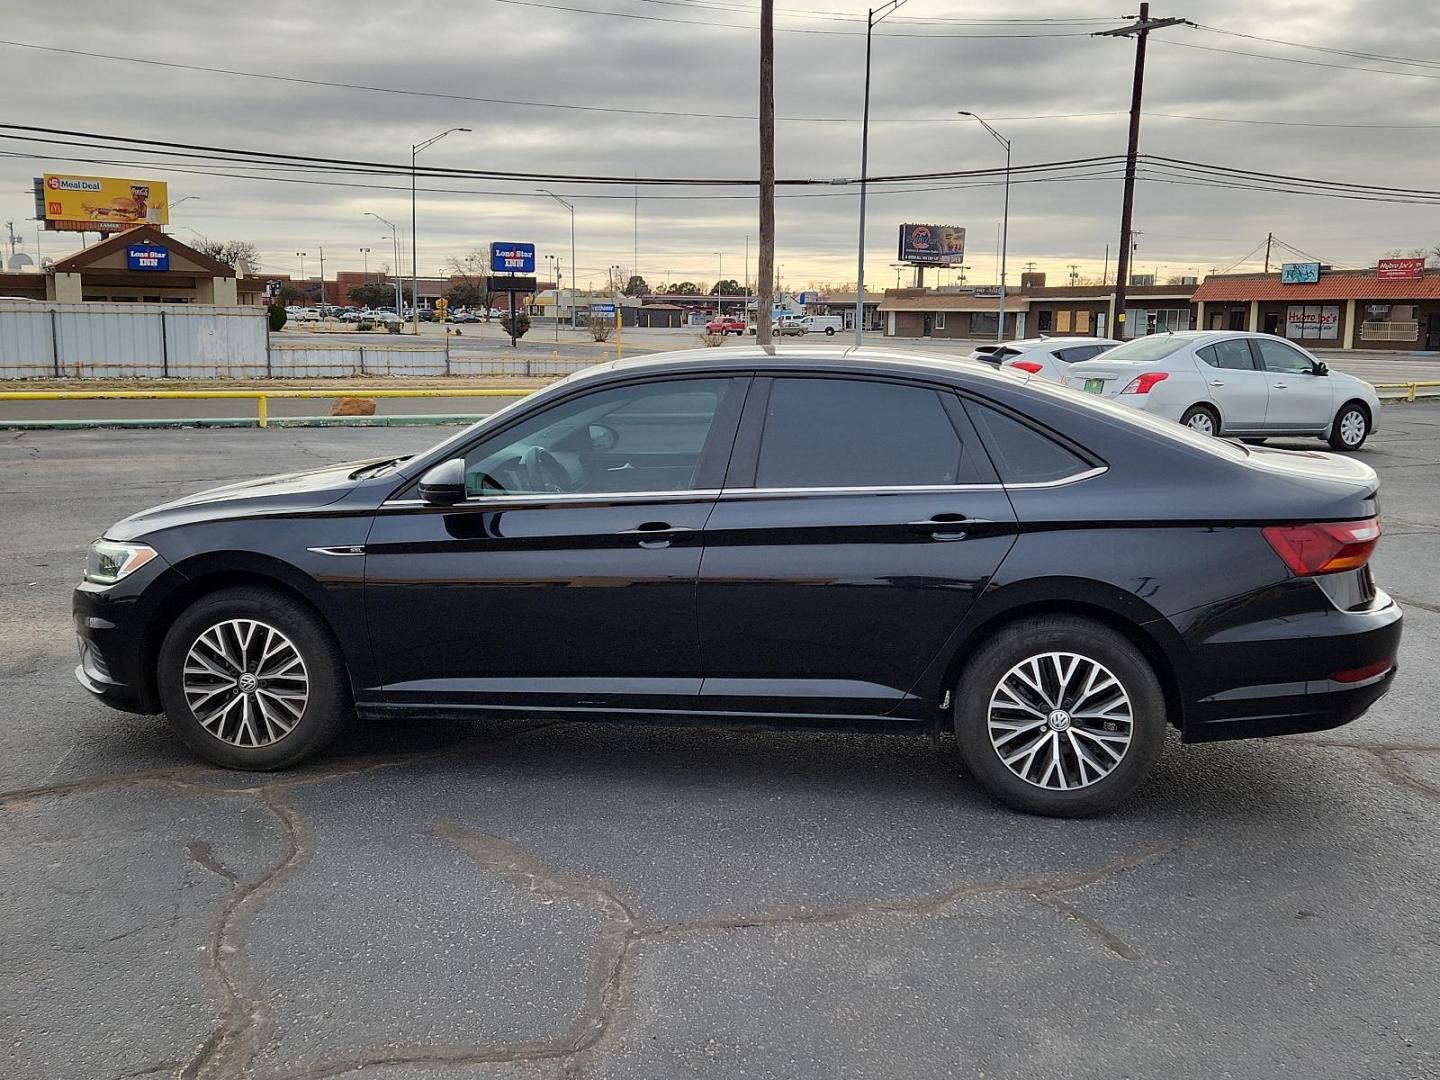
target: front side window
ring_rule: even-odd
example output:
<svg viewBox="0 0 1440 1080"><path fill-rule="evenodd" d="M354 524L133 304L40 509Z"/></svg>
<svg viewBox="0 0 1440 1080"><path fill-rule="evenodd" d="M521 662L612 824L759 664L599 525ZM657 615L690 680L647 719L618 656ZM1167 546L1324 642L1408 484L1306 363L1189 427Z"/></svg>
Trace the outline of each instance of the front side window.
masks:
<svg viewBox="0 0 1440 1080"><path fill-rule="evenodd" d="M465 454L467 492L473 497L531 494L683 491L694 487L700 459L723 401L737 389L734 379L663 380L602 390L551 406Z"/></svg>
<svg viewBox="0 0 1440 1080"><path fill-rule="evenodd" d="M967 400L966 410L982 438L1001 480L1008 484L1052 482L1087 471L1091 466L1083 459L1065 447L1027 425L994 408Z"/></svg>
<svg viewBox="0 0 1440 1080"><path fill-rule="evenodd" d="M1251 353L1246 339L1231 339L1221 341L1197 350L1198 355L1209 366L1222 369L1248 371L1254 370Z"/></svg>
<svg viewBox="0 0 1440 1080"><path fill-rule="evenodd" d="M1253 339L1253 343L1257 348L1263 368L1268 372L1278 374L1296 374L1309 373L1314 370L1314 364L1309 356L1277 340L1267 339Z"/></svg>
<svg viewBox="0 0 1440 1080"><path fill-rule="evenodd" d="M755 485L764 488L805 488L924 486L964 483L968 465L963 445L936 390L867 380L779 378L772 385L759 449Z"/></svg>

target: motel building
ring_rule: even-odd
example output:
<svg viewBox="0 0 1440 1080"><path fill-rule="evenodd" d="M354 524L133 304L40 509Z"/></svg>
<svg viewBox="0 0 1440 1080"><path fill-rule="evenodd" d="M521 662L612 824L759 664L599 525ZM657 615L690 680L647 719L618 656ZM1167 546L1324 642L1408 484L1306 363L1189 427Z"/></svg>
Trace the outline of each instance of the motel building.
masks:
<svg viewBox="0 0 1440 1080"><path fill-rule="evenodd" d="M1440 268L1424 268L1422 259L1382 259L1374 267L1361 270L1327 270L1317 264L1287 264L1280 273L1210 276L1195 290L1198 327L1259 331L1282 336L1306 347L1414 352L1440 352Z"/></svg>

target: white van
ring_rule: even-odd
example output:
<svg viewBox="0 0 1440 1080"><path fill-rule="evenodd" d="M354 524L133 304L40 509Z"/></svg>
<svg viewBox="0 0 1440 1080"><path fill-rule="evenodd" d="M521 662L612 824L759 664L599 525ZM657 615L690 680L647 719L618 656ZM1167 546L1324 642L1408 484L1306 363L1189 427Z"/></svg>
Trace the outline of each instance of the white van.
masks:
<svg viewBox="0 0 1440 1080"><path fill-rule="evenodd" d="M831 337L838 332L843 332L845 328L843 317L836 315L807 315L802 320L808 334L822 332Z"/></svg>

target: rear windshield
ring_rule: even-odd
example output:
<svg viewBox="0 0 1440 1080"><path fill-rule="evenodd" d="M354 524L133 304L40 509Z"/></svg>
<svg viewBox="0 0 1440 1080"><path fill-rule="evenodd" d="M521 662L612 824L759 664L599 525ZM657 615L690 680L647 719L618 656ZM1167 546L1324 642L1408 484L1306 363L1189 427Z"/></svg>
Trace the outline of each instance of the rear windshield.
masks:
<svg viewBox="0 0 1440 1080"><path fill-rule="evenodd" d="M1137 338L1108 350L1103 355L1105 361L1133 361L1142 362L1158 360L1178 351L1185 346L1187 340L1166 334L1159 334L1141 338Z"/></svg>

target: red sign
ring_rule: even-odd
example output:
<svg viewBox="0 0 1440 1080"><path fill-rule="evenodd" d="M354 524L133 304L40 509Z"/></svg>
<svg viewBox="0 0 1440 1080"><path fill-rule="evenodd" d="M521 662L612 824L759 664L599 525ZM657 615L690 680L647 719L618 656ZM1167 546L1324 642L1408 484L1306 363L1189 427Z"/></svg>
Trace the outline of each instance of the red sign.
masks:
<svg viewBox="0 0 1440 1080"><path fill-rule="evenodd" d="M1424 258L1391 258L1381 259L1377 261L1376 275L1377 279L1387 280L1400 279L1417 279L1423 277L1424 263Z"/></svg>

